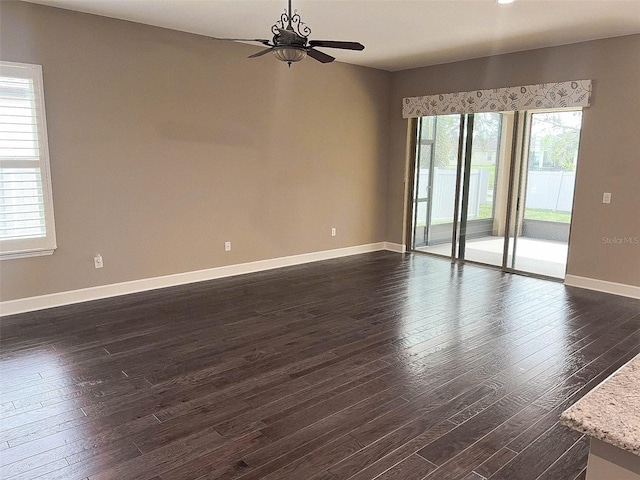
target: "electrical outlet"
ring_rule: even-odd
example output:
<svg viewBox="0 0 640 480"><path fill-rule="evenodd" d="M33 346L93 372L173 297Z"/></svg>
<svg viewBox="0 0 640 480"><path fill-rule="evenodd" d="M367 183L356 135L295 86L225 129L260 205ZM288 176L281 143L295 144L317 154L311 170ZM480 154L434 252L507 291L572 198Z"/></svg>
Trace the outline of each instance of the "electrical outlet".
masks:
<svg viewBox="0 0 640 480"><path fill-rule="evenodd" d="M101 255L102 254L97 254L94 258L94 266L96 269L103 268L103 259Z"/></svg>
<svg viewBox="0 0 640 480"><path fill-rule="evenodd" d="M334 237L335 237L337 232L336 233L336 229L334 226L331 230L331 236Z"/></svg>
<svg viewBox="0 0 640 480"><path fill-rule="evenodd" d="M231 251L231 243L230 241L226 241L224 245L225 249L226 253L227 252Z"/></svg>
<svg viewBox="0 0 640 480"><path fill-rule="evenodd" d="M604 204L608 204L611 203L611 193L605 192L603 195L603 202Z"/></svg>

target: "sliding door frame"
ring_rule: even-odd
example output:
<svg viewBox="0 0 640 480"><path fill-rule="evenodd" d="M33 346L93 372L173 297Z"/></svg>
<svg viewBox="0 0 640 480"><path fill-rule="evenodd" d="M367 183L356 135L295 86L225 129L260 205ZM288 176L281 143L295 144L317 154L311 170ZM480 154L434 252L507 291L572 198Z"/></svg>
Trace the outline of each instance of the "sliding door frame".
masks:
<svg viewBox="0 0 640 480"><path fill-rule="evenodd" d="M407 251L414 251L413 233L415 226L414 201L417 184L415 179L416 173L416 164L418 160L417 149L418 142L417 137L419 118L409 118L408 133L409 136L407 144L409 158L407 164L407 170L406 181L411 183L405 190L406 194L405 201L407 206L405 209L405 224L404 239Z"/></svg>
<svg viewBox="0 0 640 480"><path fill-rule="evenodd" d="M514 111L508 175L506 208L503 240L502 265L484 263L463 258L465 253L466 231L466 219L468 212L470 172L473 140L474 114L461 114L458 143L458 152L456 170L456 180L450 261L454 263L467 263L480 265L506 272L561 282L565 279L514 269L515 262L518 232L515 230L521 228L521 218L523 214L526 179L523 170L528 161L528 151L530 139L531 115L537 111ZM411 155L408 164L412 184L407 190L407 210L405 239L408 251L416 252L446 258L442 255L417 250L414 246L415 210L416 169L418 142L417 136L419 125L419 119L411 119L409 127L411 138L409 146ZM508 253L512 246L512 255ZM574 107L565 110L576 110ZM428 209L432 208L429 201ZM431 199L431 190L428 195ZM513 243L510 242L513 234Z"/></svg>

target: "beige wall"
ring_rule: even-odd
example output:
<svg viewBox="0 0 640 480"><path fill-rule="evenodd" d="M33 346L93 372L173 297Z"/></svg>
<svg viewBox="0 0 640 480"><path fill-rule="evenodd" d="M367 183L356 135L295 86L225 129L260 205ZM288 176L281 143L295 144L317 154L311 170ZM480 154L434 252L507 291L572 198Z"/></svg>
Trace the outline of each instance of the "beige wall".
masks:
<svg viewBox="0 0 640 480"><path fill-rule="evenodd" d="M639 193L640 177L640 35L538 50L392 73L342 64L323 65L307 60L289 69L269 56L246 60L258 47L215 41L204 37L20 2L0 2L0 58L43 65L58 246L54 256L0 261L0 297L2 301L271 258L383 241L402 243L407 124L401 117L401 99L408 96L585 78L594 79L593 105L585 113L578 173L568 274L640 286L640 245L604 245L603 237L640 237ZM93 269L93 256L100 251L106 264L102 270ZM612 205L601 204L603 191L613 192ZM226 239L234 244L230 254L222 250ZM328 235L334 225L339 236Z"/></svg>
<svg viewBox="0 0 640 480"><path fill-rule="evenodd" d="M594 79L592 106L584 111L582 136L579 156L568 268L569 274L631 285L640 286L640 244L606 244L602 238L640 237L640 34L572 45L536 50L398 72L392 78L390 133L390 151L388 197L387 241L403 242L403 215L406 156L407 121L401 118L401 102L403 97L579 79ZM602 192L612 192L612 204L602 205Z"/></svg>
<svg viewBox="0 0 640 480"><path fill-rule="evenodd" d="M247 60L259 47L214 41L205 37L20 2L0 2L0 55L3 60L41 64L43 68L58 248L53 256L1 261L1 301L233 264L383 241L385 236L386 166L390 73L338 63L323 65L309 59L290 68L269 56ZM99 252L104 256L104 269L95 270L92 257ZM224 241L232 241L233 251L225 254ZM330 237L330 227L337 227L338 237Z"/></svg>

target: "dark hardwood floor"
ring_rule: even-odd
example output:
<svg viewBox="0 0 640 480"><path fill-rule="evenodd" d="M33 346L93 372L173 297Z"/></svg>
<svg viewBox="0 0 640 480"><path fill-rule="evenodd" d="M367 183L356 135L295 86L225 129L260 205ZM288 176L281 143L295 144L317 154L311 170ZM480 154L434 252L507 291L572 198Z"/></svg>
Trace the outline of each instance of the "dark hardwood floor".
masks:
<svg viewBox="0 0 640 480"><path fill-rule="evenodd" d="M0 479L174 480L179 479L349 479L584 480L588 439L558 424L559 414L640 351L640 301L572 288L555 283L427 257L380 252L8 317L1 319Z"/></svg>

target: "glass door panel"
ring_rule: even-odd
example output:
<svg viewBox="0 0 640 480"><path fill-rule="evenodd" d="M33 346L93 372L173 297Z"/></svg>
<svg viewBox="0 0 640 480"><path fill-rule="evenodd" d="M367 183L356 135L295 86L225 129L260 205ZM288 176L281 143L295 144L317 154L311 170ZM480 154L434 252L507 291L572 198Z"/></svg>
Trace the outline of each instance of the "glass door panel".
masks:
<svg viewBox="0 0 640 480"><path fill-rule="evenodd" d="M466 213L466 218L459 219L463 225L458 240L458 258L499 266L502 266L504 245L504 225L502 207L506 202L508 189L505 180L508 176L509 163L502 161L503 141L502 129L503 131L502 113L480 113L474 115L473 123L471 155L466 160L470 163L464 172L470 177L464 182L465 190L462 195L462 202L467 204L462 209L462 213Z"/></svg>
<svg viewBox="0 0 640 480"><path fill-rule="evenodd" d="M565 277L569 235L582 116L582 111L555 111L528 113L528 128L523 150L517 199L517 210L512 234L513 250L509 267L521 271L559 278Z"/></svg>
<svg viewBox="0 0 640 480"><path fill-rule="evenodd" d="M416 163L414 183L414 198L412 248L433 253L450 256L453 231L454 211L457 177L458 149L461 121L460 115L447 115L435 117L423 117L419 120L416 153Z"/></svg>
<svg viewBox="0 0 640 480"><path fill-rule="evenodd" d="M435 126L435 117L421 117L418 122L418 128L416 148L416 159L414 183L413 214L413 226L411 243L413 248L418 248L427 245L430 210L429 206L431 202L430 196L433 165L433 150Z"/></svg>

